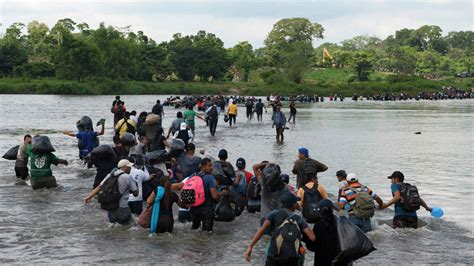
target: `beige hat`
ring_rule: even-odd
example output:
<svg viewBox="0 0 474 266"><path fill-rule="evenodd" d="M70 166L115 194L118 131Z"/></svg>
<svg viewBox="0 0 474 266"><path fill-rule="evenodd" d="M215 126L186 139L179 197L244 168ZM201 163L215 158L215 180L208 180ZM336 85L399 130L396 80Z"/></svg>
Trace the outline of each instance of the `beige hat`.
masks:
<svg viewBox="0 0 474 266"><path fill-rule="evenodd" d="M117 167L120 168L127 166L128 167L133 167L134 164L130 162L130 161L126 159L121 159L123 160L120 160Z"/></svg>

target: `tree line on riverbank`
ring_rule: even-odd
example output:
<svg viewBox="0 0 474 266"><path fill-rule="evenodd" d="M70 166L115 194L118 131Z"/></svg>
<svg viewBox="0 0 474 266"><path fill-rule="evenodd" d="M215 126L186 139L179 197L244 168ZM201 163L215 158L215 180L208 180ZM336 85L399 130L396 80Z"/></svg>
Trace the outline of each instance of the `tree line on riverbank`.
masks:
<svg viewBox="0 0 474 266"><path fill-rule="evenodd" d="M109 84L119 82L138 84L142 91L149 91L143 87L168 87L164 85L144 85L144 82L178 81L196 83L182 86L192 88L202 87L198 83L217 83L216 88L247 90L253 87L286 87L293 93L309 91L313 88L328 88L335 87L321 80L320 73L352 73L348 75L334 75L339 87L383 88L400 82L412 86L441 87L425 79L439 79L460 72L470 73L474 60L474 33L470 31L451 32L444 36L441 27L427 25L414 29L401 29L384 40L369 36L357 36L337 44L325 43L313 48L313 41L323 39L324 29L322 25L303 18L283 19L277 22L265 40L265 46L256 50L247 42L241 42L230 48L225 48L223 41L214 34L203 31L190 35L174 34L171 40L158 43L141 31L133 32L129 27L119 28L102 24L94 30L85 23L77 23L70 19L60 19L51 29L43 23L33 21L27 24L17 23L10 25L0 39L0 91L4 93L15 88L14 84L25 84L31 80L49 78L50 82L42 82L45 87L57 85L59 90L72 91L81 84ZM472 77L467 81L459 82L462 89L472 87ZM56 79L72 81L59 83L51 81ZM236 81L231 85L221 83L227 81ZM71 89L60 87L71 83ZM36 83L29 86L39 89Z"/></svg>

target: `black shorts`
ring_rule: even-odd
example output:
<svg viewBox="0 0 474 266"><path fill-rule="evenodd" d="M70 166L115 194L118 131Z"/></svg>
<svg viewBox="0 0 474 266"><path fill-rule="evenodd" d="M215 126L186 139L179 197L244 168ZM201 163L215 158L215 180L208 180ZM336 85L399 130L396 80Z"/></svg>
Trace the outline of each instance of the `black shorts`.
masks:
<svg viewBox="0 0 474 266"><path fill-rule="evenodd" d="M415 228L415 230L418 226L418 218L414 216L408 216L402 215L400 216L395 216L393 219L393 227L396 228Z"/></svg>
<svg viewBox="0 0 474 266"><path fill-rule="evenodd" d="M130 201L132 202L128 202L129 207L131 211L131 213L138 215L140 215L143 209L143 201Z"/></svg>
<svg viewBox="0 0 474 266"><path fill-rule="evenodd" d="M201 225L202 224L202 230L205 231L211 232L213 230L214 218L215 215L214 210L214 206L201 206L199 207L192 207L190 210L191 215L192 219L192 229L198 229Z"/></svg>

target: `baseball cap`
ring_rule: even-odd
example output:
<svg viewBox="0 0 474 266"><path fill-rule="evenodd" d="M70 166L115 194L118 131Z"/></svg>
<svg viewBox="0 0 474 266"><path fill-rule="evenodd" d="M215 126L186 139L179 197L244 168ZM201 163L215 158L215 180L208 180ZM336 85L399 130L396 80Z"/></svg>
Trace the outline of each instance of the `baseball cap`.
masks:
<svg viewBox="0 0 474 266"><path fill-rule="evenodd" d="M123 160L120 160L117 166L119 168L125 167L125 166L129 167L133 167L134 164L130 162L130 161L126 159L121 159Z"/></svg>
<svg viewBox="0 0 474 266"><path fill-rule="evenodd" d="M392 173L393 174L387 177L389 179L396 178L400 181L402 182L404 181L404 177L403 173L399 171L396 171Z"/></svg>
<svg viewBox="0 0 474 266"><path fill-rule="evenodd" d="M187 124L184 122L183 121L180 125L180 130L186 130L187 128Z"/></svg>
<svg viewBox="0 0 474 266"><path fill-rule="evenodd" d="M288 191L282 195L280 199L282 203L285 207L290 207L292 206L299 201L301 201L301 198Z"/></svg>
<svg viewBox="0 0 474 266"><path fill-rule="evenodd" d="M303 148L299 148L298 151L298 152L302 154L306 157L309 157L309 150L307 148L301 147Z"/></svg>
<svg viewBox="0 0 474 266"><path fill-rule="evenodd" d="M350 182L357 182L358 180L358 178L356 174L354 173L349 173L347 176L347 180Z"/></svg>
<svg viewBox="0 0 474 266"><path fill-rule="evenodd" d="M344 170L340 170L336 172L336 176L340 177L347 178L347 174Z"/></svg>

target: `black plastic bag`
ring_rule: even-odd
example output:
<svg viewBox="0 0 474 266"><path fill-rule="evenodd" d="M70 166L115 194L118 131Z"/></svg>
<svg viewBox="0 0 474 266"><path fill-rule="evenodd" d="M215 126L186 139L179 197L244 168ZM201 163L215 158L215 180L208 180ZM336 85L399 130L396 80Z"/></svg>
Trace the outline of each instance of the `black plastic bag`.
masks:
<svg viewBox="0 0 474 266"><path fill-rule="evenodd" d="M235 210L234 211L236 217L240 216L243 211L245 208L245 202L242 195L234 191L230 191L229 194L229 198L231 203L231 207Z"/></svg>
<svg viewBox="0 0 474 266"><path fill-rule="evenodd" d="M93 123L91 118L87 116L83 116L78 122L77 120L76 126L79 132L85 131L86 129L87 128L91 128L89 129L93 130Z"/></svg>
<svg viewBox="0 0 474 266"><path fill-rule="evenodd" d="M127 132L128 133L123 134L123 135L120 140L122 144L122 145L129 146L133 146L137 144L137 143L135 135L132 134Z"/></svg>
<svg viewBox="0 0 474 266"><path fill-rule="evenodd" d="M168 153L164 150L155 150L157 151L150 152L146 154L144 158L145 158L146 162L151 165L159 163L165 163L168 158Z"/></svg>
<svg viewBox="0 0 474 266"><path fill-rule="evenodd" d="M340 252L333 261L333 265L347 265L349 262L354 261L367 255L376 250L373 244L367 236L355 225L348 220L346 216L342 216L337 218L337 226L338 240L340 248Z"/></svg>
<svg viewBox="0 0 474 266"><path fill-rule="evenodd" d="M280 175L280 169L278 165L274 164L269 164L263 169L262 173L263 175L262 179L266 189L271 192L277 191L281 188L282 182Z"/></svg>
<svg viewBox="0 0 474 266"><path fill-rule="evenodd" d="M91 151L91 156L98 159L105 159L116 160L117 155L116 154L112 147L109 145L100 145Z"/></svg>
<svg viewBox="0 0 474 266"><path fill-rule="evenodd" d="M234 210L231 205L230 199L228 195L227 195L222 198L222 200L216 205L215 212L215 221L228 222L230 222L234 220L236 216Z"/></svg>
<svg viewBox="0 0 474 266"><path fill-rule="evenodd" d="M2 157L3 158L9 160L16 160L17 158L18 151L19 149L19 145L18 145L9 149Z"/></svg>
<svg viewBox="0 0 474 266"><path fill-rule="evenodd" d="M36 153L41 154L48 153L56 151L55 150L51 143L49 138L46 136L42 136L36 135L38 136L34 136L32 140L32 151Z"/></svg>
<svg viewBox="0 0 474 266"><path fill-rule="evenodd" d="M170 146L171 146L170 151L171 156L176 158L180 156L184 151L185 147L185 144L183 140L179 139L173 139Z"/></svg>

